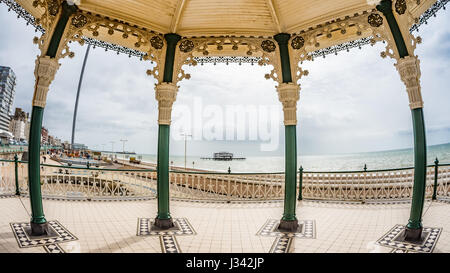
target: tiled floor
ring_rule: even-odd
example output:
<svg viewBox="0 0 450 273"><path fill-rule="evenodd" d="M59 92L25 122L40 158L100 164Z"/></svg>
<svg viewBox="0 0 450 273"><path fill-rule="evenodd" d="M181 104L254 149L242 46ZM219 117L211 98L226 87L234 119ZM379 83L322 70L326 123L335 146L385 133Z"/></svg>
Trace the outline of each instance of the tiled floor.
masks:
<svg viewBox="0 0 450 273"><path fill-rule="evenodd" d="M44 208L47 220L57 220L79 240L58 244L64 252L145 252L162 253L161 238L157 236L137 236L137 218L153 218L156 214L156 201L91 202L44 200ZM356 204L324 203L303 200L297 207L297 217L301 220L315 220L315 239L293 238L290 252L393 252L393 248L383 247L374 243L397 224L406 224L409 216L410 205L406 203L400 204L366 205ZM228 204L224 203L202 203L171 201L171 213L174 218L186 218L197 234L190 236L175 236L180 251L184 253L197 252L257 252L268 253L278 238L256 235L268 220L281 218L283 207L282 202L268 203ZM47 252L43 247L20 248L12 231L10 223L29 221L29 199L25 198L9 197L0 199L0 252ZM444 228L433 252L450 252L450 203L429 202L425 204L423 222L426 227L439 227Z"/></svg>

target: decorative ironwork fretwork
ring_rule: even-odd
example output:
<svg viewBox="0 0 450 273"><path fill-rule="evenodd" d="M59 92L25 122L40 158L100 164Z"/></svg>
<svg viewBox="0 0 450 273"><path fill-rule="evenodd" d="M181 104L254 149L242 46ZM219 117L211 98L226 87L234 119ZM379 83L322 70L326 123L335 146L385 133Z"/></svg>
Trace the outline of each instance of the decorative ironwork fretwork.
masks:
<svg viewBox="0 0 450 273"><path fill-rule="evenodd" d="M387 25L383 24L378 27L371 26L369 22L369 16L373 16L382 18L375 9L370 12L363 12L350 17L325 24L317 27L302 31L292 36L291 41L290 54L290 58L293 82L298 82L303 75L307 75L307 71L303 70L301 65L305 60L310 61L314 60L314 57L323 56L343 50L347 50L354 47L358 47L369 43L374 44L378 41L387 41L386 51L386 55L394 57L396 53L392 46L391 37L387 34L386 29ZM355 41L347 42L339 45L335 45L335 41L331 40L337 36L350 32L355 34ZM304 43L302 47L297 44L298 50L291 45L296 43L299 36L303 38ZM362 39L368 36L372 36L370 38Z"/></svg>
<svg viewBox="0 0 450 273"><path fill-rule="evenodd" d="M301 36L297 36L293 38L291 42L291 45L293 49L297 50L303 47L305 42L304 38Z"/></svg>
<svg viewBox="0 0 450 273"><path fill-rule="evenodd" d="M270 40L264 40L263 42L262 40L261 47L262 49L267 52L274 52L276 50L276 46L274 42Z"/></svg>
<svg viewBox="0 0 450 273"><path fill-rule="evenodd" d="M348 42L333 46L314 51L308 54L313 58L322 57L326 58L325 57L326 55L333 54L337 55L338 52L343 51L348 51L353 48L358 48L360 49L365 45L371 44L372 42L373 37L366 37L361 39Z"/></svg>
<svg viewBox="0 0 450 273"><path fill-rule="evenodd" d="M0 3L5 3L8 7L8 11L12 10L16 13L18 18L22 17L26 21L27 25L30 24L35 27L35 31L40 31L41 33L45 33L45 31L43 27L36 23L36 19L29 13L20 5L16 2L13 0L0 0Z"/></svg>
<svg viewBox="0 0 450 273"><path fill-rule="evenodd" d="M44 12L40 17L41 18L36 18L36 19L35 23L42 26L45 29L50 29L54 27L55 27L56 21L57 16L61 9L60 6L61 2L58 0L34 0L31 5L35 8L41 8L45 11ZM45 33L42 35L45 36Z"/></svg>
<svg viewBox="0 0 450 273"><path fill-rule="evenodd" d="M164 45L164 43L162 39L158 36L154 36L150 39L150 43L153 48L158 49L162 49Z"/></svg>
<svg viewBox="0 0 450 273"><path fill-rule="evenodd" d="M398 14L402 15L406 12L407 8L406 0L397 0L395 4L395 9Z"/></svg>
<svg viewBox="0 0 450 273"><path fill-rule="evenodd" d="M184 40L180 43L179 47L180 51L185 52L183 53L187 53L193 50L194 46L194 43L190 40Z"/></svg>
<svg viewBox="0 0 450 273"><path fill-rule="evenodd" d="M373 27L380 27L383 23L383 19L379 14L375 13L368 15L368 23Z"/></svg>
<svg viewBox="0 0 450 273"><path fill-rule="evenodd" d="M205 57L210 54L210 50L214 49L221 50L227 47L233 50L241 50L245 53L247 57L260 57L257 63L262 66L265 65L270 65L274 68L265 77L268 79L272 79L277 82L282 82L278 77L280 71L278 49L273 39L267 38L243 37L237 37L231 36L229 37L208 37L184 39L179 42L179 46L180 50L177 51L175 56L174 71L174 78L173 82L178 82L184 79L188 79L190 75L185 73L183 66L186 65L190 65L194 66L198 64L196 57L203 55Z"/></svg>
<svg viewBox="0 0 450 273"><path fill-rule="evenodd" d="M93 46L93 48L98 47L104 48L106 52L107 51L110 50L115 51L118 53L116 54L122 53L127 55L130 57L134 56L139 58L142 60L146 54L147 53L143 52L118 45L98 40L91 38L83 37L84 42Z"/></svg>
<svg viewBox="0 0 450 273"><path fill-rule="evenodd" d="M87 24L87 17L82 14L76 14L72 19L72 25L78 28L80 28Z"/></svg>
<svg viewBox="0 0 450 273"><path fill-rule="evenodd" d="M227 64L234 63L240 64L244 63L248 63L252 65L256 63L257 64L261 59L260 57L240 56L218 56L214 57L209 56L205 57L194 57L194 60L201 65L205 64L206 63L213 63L211 64L223 63Z"/></svg>
<svg viewBox="0 0 450 273"><path fill-rule="evenodd" d="M424 25L422 24L427 24L428 19L432 17L436 17L437 12L441 9L445 10L445 6L450 0L437 0L436 3L431 6L428 10L423 13L414 25L410 28L410 32L417 31L419 31L420 26Z"/></svg>
<svg viewBox="0 0 450 273"><path fill-rule="evenodd" d="M55 0L52 0L48 1L48 11L51 16L55 16L57 15L59 11L60 5L59 1ZM34 1L33 4L33 6L37 6L37 2L39 1Z"/></svg>

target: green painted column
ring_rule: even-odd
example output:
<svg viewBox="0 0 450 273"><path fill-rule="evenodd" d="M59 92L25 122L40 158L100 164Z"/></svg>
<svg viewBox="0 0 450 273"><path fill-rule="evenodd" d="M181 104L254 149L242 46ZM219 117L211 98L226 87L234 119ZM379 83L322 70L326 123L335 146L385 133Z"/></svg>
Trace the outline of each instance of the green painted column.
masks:
<svg viewBox="0 0 450 273"><path fill-rule="evenodd" d="M426 184L426 146L425 127L422 107L411 109L413 125L414 145L414 180L412 201L409 221L406 227L404 239L408 241L416 241L420 240L422 233L422 214L424 205ZM408 52L408 50L404 40L399 26L395 18L392 7L392 0L382 0L377 7L378 10L383 13L387 21L395 42L396 47L399 53L400 61L406 57L412 55L412 52Z"/></svg>
<svg viewBox="0 0 450 273"><path fill-rule="evenodd" d="M296 177L297 171L297 160L296 137L296 125L286 125L285 128L285 186L284 207L284 211L282 219L284 221L297 221L296 214L296 187L297 181Z"/></svg>
<svg viewBox="0 0 450 273"><path fill-rule="evenodd" d="M410 216L407 226L407 228L414 230L422 230L422 215L425 197L426 181L426 139L423 112L423 108L418 108L412 110L414 142L414 176L413 195Z"/></svg>
<svg viewBox="0 0 450 273"><path fill-rule="evenodd" d="M159 124L158 135L157 171L157 193L158 213L155 219L155 225L160 228L165 229L170 228L174 226L170 213L170 209L169 202L170 198L169 187L170 183L169 170L169 149L170 127L170 122L167 124ZM172 83L176 46L181 37L178 34L170 33L163 35L167 43L164 69L163 80L164 83ZM158 101L158 105L163 102Z"/></svg>
<svg viewBox="0 0 450 273"><path fill-rule="evenodd" d="M44 108L33 105L30 126L28 153L28 162L29 192L32 217L30 223L32 235L46 235L47 233L48 225L44 215L42 201L40 178L40 159L41 137L41 132ZM69 6L65 0L61 6L62 10L60 16L50 39L49 45L46 51L46 55L52 58L56 57L58 48L63 34L70 17L77 9L76 5Z"/></svg>
<svg viewBox="0 0 450 273"><path fill-rule="evenodd" d="M43 210L40 177L40 154L41 132L44 108L33 106L32 110L30 126L28 160L28 175L29 179L28 183L31 207L31 220L32 232L35 234L45 234L47 229L45 216Z"/></svg>
<svg viewBox="0 0 450 273"><path fill-rule="evenodd" d="M171 219L169 207L169 202L170 198L169 193L169 149L170 125L159 125L158 136L157 175L157 188L158 210L157 219L163 220L167 220Z"/></svg>
<svg viewBox="0 0 450 273"><path fill-rule="evenodd" d="M298 221L296 217L296 184L297 162L296 125L285 125L285 185L284 208L283 215L278 228L282 230L293 231L297 230L298 226ZM281 33L274 36L274 38L278 44L279 48L283 83L292 83L292 76L290 64L290 59L288 47L288 43L290 38L290 34L285 33Z"/></svg>

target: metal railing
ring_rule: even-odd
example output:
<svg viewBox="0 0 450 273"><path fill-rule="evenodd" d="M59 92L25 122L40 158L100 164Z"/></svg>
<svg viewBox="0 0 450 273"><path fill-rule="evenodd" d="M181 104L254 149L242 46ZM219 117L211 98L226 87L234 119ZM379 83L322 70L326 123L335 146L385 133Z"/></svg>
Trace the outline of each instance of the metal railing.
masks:
<svg viewBox="0 0 450 273"><path fill-rule="evenodd" d="M143 198L155 198L157 193L157 172L152 169L131 170L96 168L41 164L41 187L43 196L70 199L92 200L103 199L115 200ZM414 172L414 168L402 168L398 169L354 171L320 172L311 172L300 169L298 173L298 183L299 199L337 200L355 201L395 199L407 199L412 197L412 192ZM169 177L171 198L198 200L219 200L223 201L238 200L282 200L284 196L284 173L231 173L170 171ZM20 161L16 160L0 160L0 194L28 194L28 181L27 162ZM436 164L427 167L426 198L450 198L450 164Z"/></svg>
<svg viewBox="0 0 450 273"><path fill-rule="evenodd" d="M282 199L284 195L284 173L238 173L234 174L224 173L186 172L178 171L172 171L170 174L170 189L171 197L185 199L208 200L271 200Z"/></svg>
<svg viewBox="0 0 450 273"><path fill-rule="evenodd" d="M120 199L153 198L156 196L156 172L145 170L127 170L75 167L41 164L41 188L43 197L54 198L90 200ZM7 160L0 160L0 194L17 194L28 195L28 177L27 162ZM17 169L17 176L14 174Z"/></svg>
<svg viewBox="0 0 450 273"><path fill-rule="evenodd" d="M412 194L414 179L414 168L400 168L398 169L374 170L355 171L321 172L312 172L300 171L302 186L302 190L299 195L299 199L343 200L348 201L382 200L387 199L405 199L412 198ZM445 198L450 198L450 164L439 164L437 158L434 165L427 166L426 177L426 181L425 198L431 198L435 201L438 197Z"/></svg>

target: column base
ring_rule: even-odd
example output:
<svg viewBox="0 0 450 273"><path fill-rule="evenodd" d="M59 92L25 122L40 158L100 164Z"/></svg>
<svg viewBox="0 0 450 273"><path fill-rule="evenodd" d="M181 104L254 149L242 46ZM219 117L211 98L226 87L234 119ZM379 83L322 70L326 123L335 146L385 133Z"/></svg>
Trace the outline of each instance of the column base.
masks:
<svg viewBox="0 0 450 273"><path fill-rule="evenodd" d="M287 221L282 219L280 222L279 227L278 225L278 230L290 232L294 232L297 231L298 227L299 227L298 220Z"/></svg>
<svg viewBox="0 0 450 273"><path fill-rule="evenodd" d="M404 240L410 242L419 242L423 240L422 236L422 232L423 228L422 227L414 229L412 228L405 227L404 236Z"/></svg>
<svg viewBox="0 0 450 273"><path fill-rule="evenodd" d="M155 219L154 225L159 228L162 229L168 229L174 227L173 219L172 218L164 219L159 219L157 216Z"/></svg>
<svg viewBox="0 0 450 273"><path fill-rule="evenodd" d="M49 233L49 229L48 222L42 223L37 224L37 223L30 222L31 230L31 235L34 236L41 236L48 235Z"/></svg>

